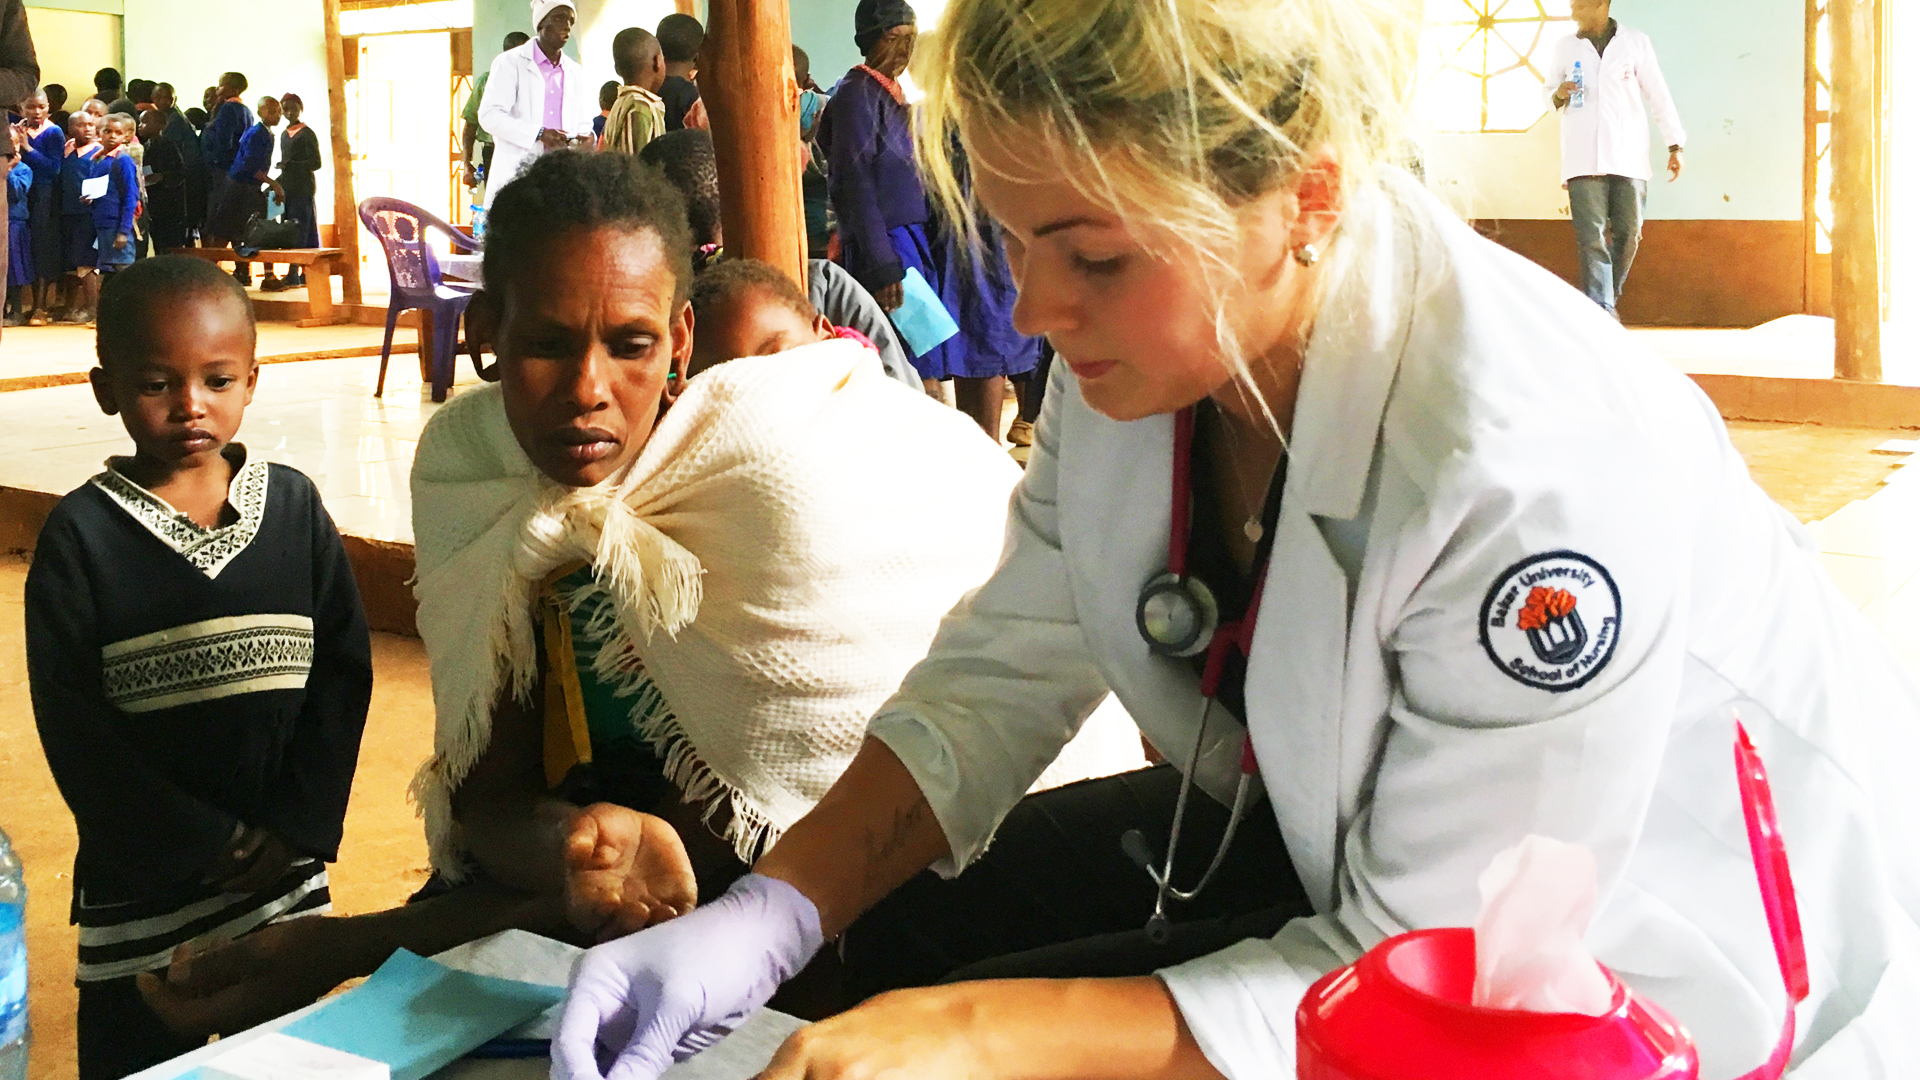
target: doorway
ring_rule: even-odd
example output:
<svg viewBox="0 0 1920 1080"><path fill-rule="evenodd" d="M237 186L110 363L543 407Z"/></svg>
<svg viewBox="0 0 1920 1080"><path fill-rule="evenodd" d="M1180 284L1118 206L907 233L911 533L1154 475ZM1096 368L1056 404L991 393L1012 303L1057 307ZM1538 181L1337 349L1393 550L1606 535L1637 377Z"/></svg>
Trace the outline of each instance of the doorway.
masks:
<svg viewBox="0 0 1920 1080"><path fill-rule="evenodd" d="M363 35L348 45L357 48L357 65L349 64L358 76L348 81L348 113L352 120L353 180L356 199L387 195L413 203L446 220L459 221L447 181L451 167L448 133L456 124L449 89L453 76L453 30ZM363 285L368 292L386 293L389 283L384 257L376 239L362 230L360 269Z"/></svg>

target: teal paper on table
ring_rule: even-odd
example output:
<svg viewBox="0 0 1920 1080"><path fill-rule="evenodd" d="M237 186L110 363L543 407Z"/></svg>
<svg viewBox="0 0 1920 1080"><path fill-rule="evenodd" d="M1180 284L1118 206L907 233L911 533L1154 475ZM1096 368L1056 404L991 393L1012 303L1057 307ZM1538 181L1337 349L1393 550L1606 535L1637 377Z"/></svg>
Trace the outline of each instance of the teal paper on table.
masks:
<svg viewBox="0 0 1920 1080"><path fill-rule="evenodd" d="M484 1043L525 1022L564 999L565 989L455 971L405 950L399 950L364 983L283 1029L284 1034L388 1064L394 1080L419 1080Z"/></svg>
<svg viewBox="0 0 1920 1080"><path fill-rule="evenodd" d="M911 353L916 357L923 356L958 333L959 328L952 315L917 268L909 267L903 280L903 302L899 308L889 313L890 318Z"/></svg>

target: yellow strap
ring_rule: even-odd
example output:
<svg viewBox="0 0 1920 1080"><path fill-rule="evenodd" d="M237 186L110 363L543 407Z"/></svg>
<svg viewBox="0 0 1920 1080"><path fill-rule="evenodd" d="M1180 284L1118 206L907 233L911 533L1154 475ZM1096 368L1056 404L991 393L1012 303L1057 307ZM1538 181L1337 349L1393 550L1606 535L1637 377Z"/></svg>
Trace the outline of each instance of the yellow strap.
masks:
<svg viewBox="0 0 1920 1080"><path fill-rule="evenodd" d="M544 766L548 787L557 787L575 765L592 762L592 752L569 615L564 598L559 594L558 582L585 564L576 563L556 570L543 581L539 596L547 663L544 708Z"/></svg>

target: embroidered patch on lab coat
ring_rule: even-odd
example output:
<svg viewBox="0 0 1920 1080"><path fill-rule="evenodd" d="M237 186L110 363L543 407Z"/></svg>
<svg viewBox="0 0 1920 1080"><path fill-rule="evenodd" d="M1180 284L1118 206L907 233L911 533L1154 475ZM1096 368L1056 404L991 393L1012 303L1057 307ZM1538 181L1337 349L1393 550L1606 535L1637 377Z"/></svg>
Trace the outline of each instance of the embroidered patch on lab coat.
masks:
<svg viewBox="0 0 1920 1080"><path fill-rule="evenodd" d="M1618 588L1606 569L1586 555L1563 550L1538 555L1520 561L1501 574L1488 592L1480 613L1480 638L1489 657L1501 671L1522 684L1552 692L1566 692L1587 684L1608 663L1618 643L1621 623L1621 600Z"/></svg>

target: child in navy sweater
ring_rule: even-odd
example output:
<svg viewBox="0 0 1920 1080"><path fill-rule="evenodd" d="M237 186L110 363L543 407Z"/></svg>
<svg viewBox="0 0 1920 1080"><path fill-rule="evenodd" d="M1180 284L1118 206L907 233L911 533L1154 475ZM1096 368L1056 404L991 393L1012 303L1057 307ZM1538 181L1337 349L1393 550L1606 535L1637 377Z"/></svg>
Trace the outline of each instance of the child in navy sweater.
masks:
<svg viewBox="0 0 1920 1080"><path fill-rule="evenodd" d="M211 263L161 255L109 276L100 301L93 389L104 412L121 415L135 447L56 506L39 536L25 590L27 666L35 718L48 764L78 826L72 917L79 927L79 1080L115 1080L193 1048L153 1013L137 984L140 975L166 968L176 949L244 936L267 924L330 910L327 863L336 858L371 689L370 641L360 599L341 541L311 481L294 469L266 462L233 440L256 382L255 329L247 294Z"/></svg>

